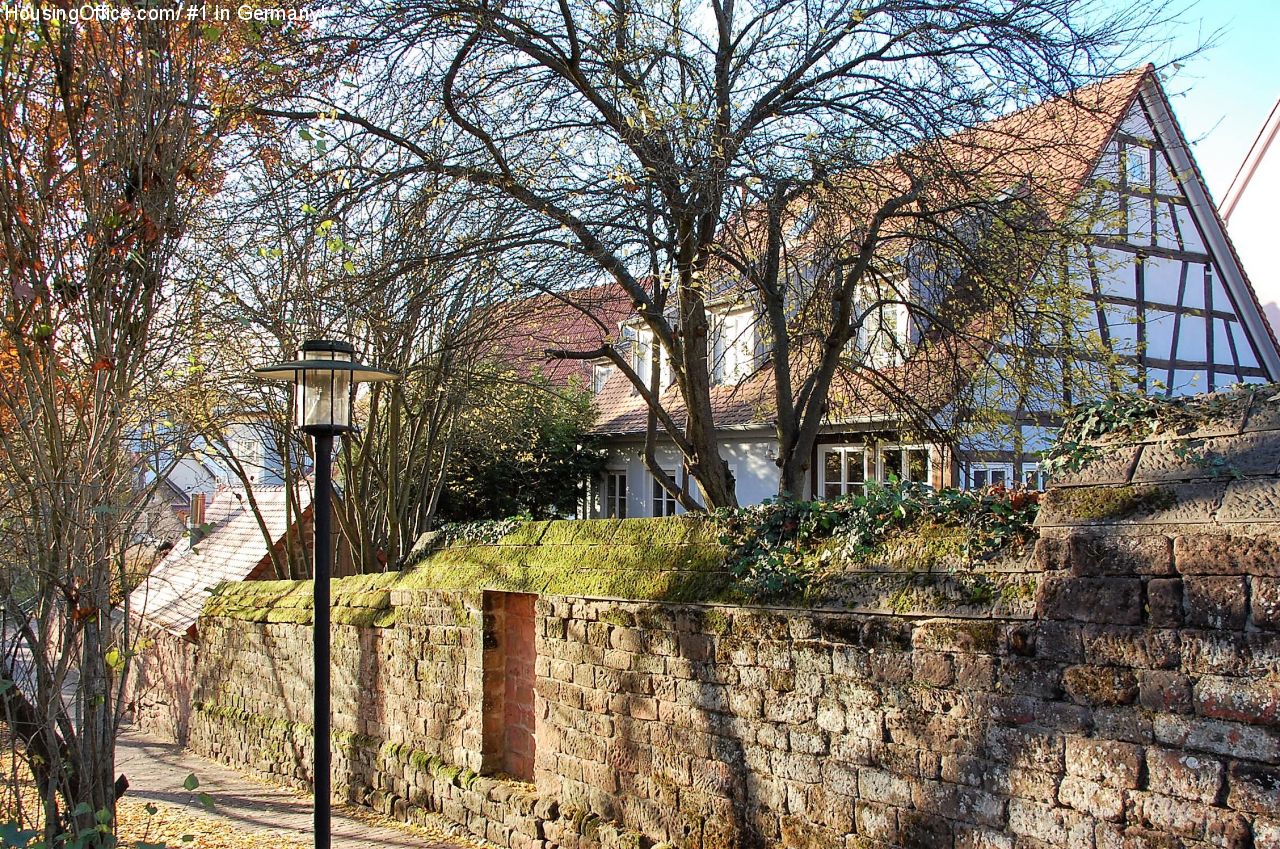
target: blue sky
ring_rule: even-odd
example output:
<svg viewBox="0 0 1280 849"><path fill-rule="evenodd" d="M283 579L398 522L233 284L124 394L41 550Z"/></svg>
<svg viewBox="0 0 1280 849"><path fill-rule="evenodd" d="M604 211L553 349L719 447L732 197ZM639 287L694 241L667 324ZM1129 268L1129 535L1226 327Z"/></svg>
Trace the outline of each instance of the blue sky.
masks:
<svg viewBox="0 0 1280 849"><path fill-rule="evenodd" d="M1186 62L1180 70L1167 70L1164 81L1179 121L1193 148L1216 202L1220 200L1280 93L1280 0L1202 0L1182 15L1183 24L1176 29L1172 52L1185 52L1213 32L1221 29L1215 46Z"/></svg>

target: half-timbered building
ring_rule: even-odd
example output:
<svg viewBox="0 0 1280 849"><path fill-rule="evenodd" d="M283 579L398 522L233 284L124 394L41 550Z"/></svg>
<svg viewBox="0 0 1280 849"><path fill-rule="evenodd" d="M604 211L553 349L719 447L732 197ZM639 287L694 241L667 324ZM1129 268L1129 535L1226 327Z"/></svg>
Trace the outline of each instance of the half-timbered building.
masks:
<svg viewBox="0 0 1280 849"><path fill-rule="evenodd" d="M1036 274L1059 274L1071 282L1077 325L1061 338L1090 341L1072 348L1010 334L967 373L970 392L962 404L952 390L921 384L917 394L934 405L937 428L956 427L954 434L905 427L902 412L884 404L841 404L848 385L837 389L810 465L808 494L821 498L857 492L870 481L896 479L966 487L1020 483L1039 487L1043 482L1039 461L1065 408L1110 390L1171 396L1215 391L1235 384L1280 381L1280 349L1229 239L1154 70L1148 67L1105 81L1080 98L1044 104L973 130L974 134L1011 140L1020 173L1073 186L1073 210L1087 223L1087 234L1061 251L1061 260L1042 263ZM779 473L772 417L771 373L750 299L726 298L712 317L713 406L720 435L720 449L735 478L739 503L756 503L777 493ZM665 515L680 509L649 472L643 457L649 410L626 376L602 361L572 366L597 395L597 432L610 450L610 465L585 511L596 516ZM624 346L636 371L645 376L652 360L652 341L614 287L601 287L554 297L556 306L572 305L575 296L612 304L608 329L533 301L519 335L520 355L537 356L547 348L596 348L602 341ZM888 304L852 343L861 366L888 369L909 365L923 334L908 310ZM686 479L678 453L660 439L654 454L664 471ZM1018 367L1030 377L1021 383L992 379ZM977 406L984 415L982 427L958 426ZM1071 156L1055 156L1055 138L1074 149ZM1026 365L1029 346L1043 352Z"/></svg>

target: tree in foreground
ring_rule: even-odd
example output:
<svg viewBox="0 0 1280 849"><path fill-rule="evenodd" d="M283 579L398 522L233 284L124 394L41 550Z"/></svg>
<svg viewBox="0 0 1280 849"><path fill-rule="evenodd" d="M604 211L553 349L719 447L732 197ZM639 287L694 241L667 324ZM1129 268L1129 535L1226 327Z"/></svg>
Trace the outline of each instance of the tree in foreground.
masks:
<svg viewBox="0 0 1280 849"><path fill-rule="evenodd" d="M615 283L633 305L653 368L640 364L617 345L558 351L561 357L610 360L649 406L649 472L688 508L734 504L730 470L719 454L714 404L716 312L726 297L741 297L764 316L765 367L773 369L782 492L797 495L837 376L851 372L875 381L877 368L849 344L874 332L887 307L904 307L925 331L959 329L974 334L965 356L985 357L990 336L970 321L987 307L1004 305L1003 323L1044 317L1046 306L1019 310L1014 276L992 274L997 259L1022 270L1045 260L1045 245L975 239L974 222L996 222L1009 233L1061 231L1059 186L1037 186L1040 195L1010 192L1006 181L983 180L981 137L958 133L983 121L1095 81L1162 22L1159 4L1129 10L1075 0L891 0L870 4L838 0L745 4L720 0L667 4L622 0L601 4L531 0L497 6L471 0L362 1L349 8L341 26L349 54L362 61L355 94L314 108L302 101L273 114L297 120L329 119L398 150L411 162L394 173L426 173L471 183L488 202L518 211L505 234L509 273L533 287L560 291L587 282ZM922 246L940 281L972 280L965 302L940 303L898 285L910 245ZM651 460L659 435L675 445L697 486L684 487ZM812 209L837 209L844 226L813 229ZM423 93L412 109L404 109L403 91Z"/></svg>
<svg viewBox="0 0 1280 849"><path fill-rule="evenodd" d="M222 29L200 25L138 21L24 21L5 17L0 48L0 308L0 597L3 609L0 667L0 717L37 782L41 810L16 810L19 821L42 828L45 845L111 845L117 789L113 754L123 706L120 684L133 648L126 609L129 556L147 500L135 485L141 452L166 450L142 435L165 414L170 399L156 377L179 356L185 301L166 286L166 274L186 225L221 176L211 166L211 153L236 120L241 92L269 93L287 75L259 60L287 55L288 34L277 28ZM201 101L220 107L212 113L192 110Z"/></svg>

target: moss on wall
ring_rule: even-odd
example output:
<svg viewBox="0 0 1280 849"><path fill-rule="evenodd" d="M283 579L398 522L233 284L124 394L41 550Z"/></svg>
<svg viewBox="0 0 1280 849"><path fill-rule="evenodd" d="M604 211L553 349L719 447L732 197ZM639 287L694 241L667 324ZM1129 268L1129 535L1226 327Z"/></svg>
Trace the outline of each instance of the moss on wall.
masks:
<svg viewBox="0 0 1280 849"><path fill-rule="evenodd" d="M331 586L334 623L385 628L396 623L390 595L394 590L493 590L681 602L713 600L723 595L730 582L724 567L726 554L713 524L690 517L658 519L541 521L525 523L493 545L460 543L422 552L406 571L334 579ZM224 584L207 600L203 615L261 622L310 623L313 594L310 581L272 581Z"/></svg>

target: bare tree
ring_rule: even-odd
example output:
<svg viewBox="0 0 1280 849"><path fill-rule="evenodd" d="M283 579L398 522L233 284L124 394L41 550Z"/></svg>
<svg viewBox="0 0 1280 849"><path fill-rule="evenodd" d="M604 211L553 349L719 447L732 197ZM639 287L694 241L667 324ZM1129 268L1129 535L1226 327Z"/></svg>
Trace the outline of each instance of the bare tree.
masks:
<svg viewBox="0 0 1280 849"><path fill-rule="evenodd" d="M699 501L653 461L652 442L662 433L681 453L706 505L734 504L732 476L718 453L708 301L723 295L728 275L783 258L764 241L749 239L766 253L733 255L727 234L761 212L790 228L796 204L841 189L855 192L839 242L838 279L826 291L844 296L882 277L903 239L921 237L956 258L976 256L965 208L1017 221L1028 212L1000 212L966 157L938 156L940 140L1012 109L1071 91L1110 72L1114 61L1163 22L1159 3L1126 10L1075 0L892 0L869 4L838 0L748 5L722 1L664 4L614 0L604 6L561 1L492 4L470 0L365 1L352 6L340 29L344 45L365 63L356 94L310 107L303 100L271 114L302 121L323 115L398 149L413 161L401 168L462 180L526 212L525 225L508 235L524 252L537 245L524 278L551 290L608 279L620 287L654 340L654 364L669 366L676 393L664 396L654 368L637 370L617 345L557 352L559 357L610 358L648 404L652 415L648 469L689 509ZM783 491L795 493L845 345L874 310L830 309L810 332L819 347L776 383ZM755 289L771 332L770 365L786 369L787 305L764 279L783 280L767 269ZM865 190L839 178L840 174L867 177ZM406 89L421 93L409 109L401 95Z"/></svg>
<svg viewBox="0 0 1280 849"><path fill-rule="evenodd" d="M7 283L0 295L0 345L6 366L0 385L1 601L3 605L0 705L9 733L37 779L43 809L18 813L41 826L47 846L67 832L84 846L110 842L115 808L114 744L123 709L120 681L133 649L127 621L128 561L148 495L134 487L140 452L165 452L144 435L169 404L159 375L176 356L186 301L166 286L166 275L186 225L218 178L210 157L237 114L242 88L269 95L278 81L252 61L240 70L229 64L259 49L286 56L282 34L219 30L152 20L48 20L6 16L0 63L0 262ZM216 114L194 112L193 101L227 107Z"/></svg>

